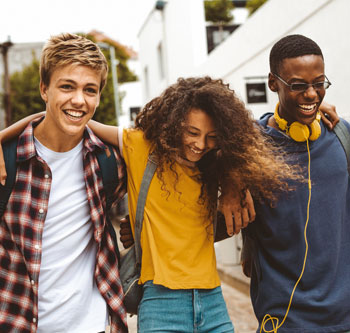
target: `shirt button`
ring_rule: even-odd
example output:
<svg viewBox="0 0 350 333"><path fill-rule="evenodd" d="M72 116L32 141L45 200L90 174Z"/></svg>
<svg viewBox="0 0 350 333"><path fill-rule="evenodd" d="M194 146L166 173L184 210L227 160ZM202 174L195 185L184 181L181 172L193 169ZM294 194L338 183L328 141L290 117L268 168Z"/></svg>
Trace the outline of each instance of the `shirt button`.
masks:
<svg viewBox="0 0 350 333"><path fill-rule="evenodd" d="M31 285L34 285L35 283L35 281L33 280L31 280Z"/></svg>
<svg viewBox="0 0 350 333"><path fill-rule="evenodd" d="M33 246L35 247L35 249L39 250L40 248L40 246L38 245Z"/></svg>
<svg viewBox="0 0 350 333"><path fill-rule="evenodd" d="M48 173L47 175L46 173L44 176L45 179L48 179L49 177Z"/></svg>
<svg viewBox="0 0 350 333"><path fill-rule="evenodd" d="M42 209L39 209L39 213L42 214L44 213L44 209L40 208Z"/></svg>
<svg viewBox="0 0 350 333"><path fill-rule="evenodd" d="M33 318L32 322L33 320L33 323L36 323L36 318Z"/></svg>

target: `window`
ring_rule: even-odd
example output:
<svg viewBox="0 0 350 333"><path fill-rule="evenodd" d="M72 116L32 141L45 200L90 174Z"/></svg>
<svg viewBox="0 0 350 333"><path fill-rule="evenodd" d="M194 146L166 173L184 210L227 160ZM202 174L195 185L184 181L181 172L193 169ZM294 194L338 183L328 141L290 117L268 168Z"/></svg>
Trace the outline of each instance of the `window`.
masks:
<svg viewBox="0 0 350 333"><path fill-rule="evenodd" d="M164 79L165 75L164 70L164 62L163 47L162 42L160 42L157 49L158 60L158 64L159 72L160 79Z"/></svg>

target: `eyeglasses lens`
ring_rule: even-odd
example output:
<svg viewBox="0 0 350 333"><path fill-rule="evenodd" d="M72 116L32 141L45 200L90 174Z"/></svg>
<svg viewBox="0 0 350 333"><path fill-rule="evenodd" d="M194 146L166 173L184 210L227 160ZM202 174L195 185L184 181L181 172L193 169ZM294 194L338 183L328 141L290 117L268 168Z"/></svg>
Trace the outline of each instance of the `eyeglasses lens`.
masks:
<svg viewBox="0 0 350 333"><path fill-rule="evenodd" d="M291 90L294 91L306 91L309 87L311 85L304 83L294 83L290 85ZM330 84L330 82L326 81L321 81L323 82L319 82L312 84L313 88L316 90L326 89L329 88Z"/></svg>

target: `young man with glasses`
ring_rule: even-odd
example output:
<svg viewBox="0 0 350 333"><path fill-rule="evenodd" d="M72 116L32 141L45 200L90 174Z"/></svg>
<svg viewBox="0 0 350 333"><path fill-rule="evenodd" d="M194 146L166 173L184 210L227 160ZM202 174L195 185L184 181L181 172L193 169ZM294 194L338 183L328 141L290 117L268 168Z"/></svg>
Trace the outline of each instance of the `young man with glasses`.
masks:
<svg viewBox="0 0 350 333"><path fill-rule="evenodd" d="M348 285L350 278L350 210L349 199L350 191L347 158L340 142L334 132L328 130L320 119L318 111L327 89L331 84L325 74L324 58L321 50L315 42L303 35L290 35L279 40L273 47L270 54L269 88L278 94L279 100L274 113L265 114L260 120L260 125L267 136L271 138L287 157L291 164L299 164L308 181L293 184L295 190L282 194L274 205L256 204L256 221L248 226L245 232L253 241L254 247L251 271L251 299L261 332L344 332L350 330L350 289Z"/></svg>

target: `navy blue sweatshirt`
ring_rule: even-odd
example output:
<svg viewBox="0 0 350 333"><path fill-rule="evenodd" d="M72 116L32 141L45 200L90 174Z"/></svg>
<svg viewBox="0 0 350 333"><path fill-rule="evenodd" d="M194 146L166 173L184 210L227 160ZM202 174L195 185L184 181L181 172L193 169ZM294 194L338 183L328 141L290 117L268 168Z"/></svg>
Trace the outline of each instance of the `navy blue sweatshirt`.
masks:
<svg viewBox="0 0 350 333"><path fill-rule="evenodd" d="M278 332L328 332L343 332L350 329L350 194L346 155L336 135L328 130L321 123L322 133L319 139L314 142L310 141L312 191L309 222L307 230L307 238L309 246L305 271L295 293L287 319ZM248 228L248 232L255 240L256 248L255 259L251 282L251 297L254 310L260 324L265 314L278 317L281 324L286 311L292 290L301 272L305 253L304 227L307 218L308 184L294 184L297 189L287 194L282 194L273 208L267 205L256 204L257 218ZM266 114L259 120L264 132L286 151L289 163L303 165L303 172L307 178L307 164L308 160L306 143L297 143L280 131L266 125L271 114ZM272 330L272 325L266 325L265 330Z"/></svg>

